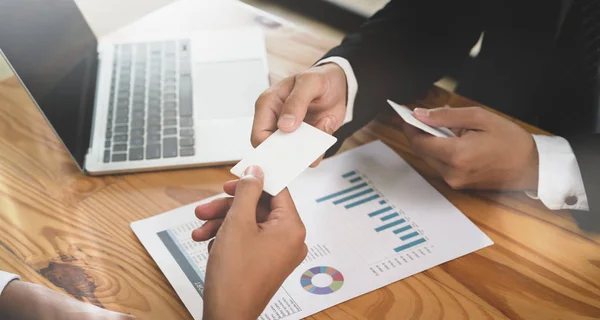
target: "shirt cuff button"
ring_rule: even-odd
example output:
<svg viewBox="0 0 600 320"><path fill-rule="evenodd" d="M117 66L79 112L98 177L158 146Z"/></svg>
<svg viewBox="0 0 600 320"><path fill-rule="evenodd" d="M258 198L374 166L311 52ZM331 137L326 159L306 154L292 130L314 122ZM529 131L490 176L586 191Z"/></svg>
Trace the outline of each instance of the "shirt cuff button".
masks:
<svg viewBox="0 0 600 320"><path fill-rule="evenodd" d="M570 206L576 205L578 201L578 197L576 196L570 196L565 199L565 203Z"/></svg>

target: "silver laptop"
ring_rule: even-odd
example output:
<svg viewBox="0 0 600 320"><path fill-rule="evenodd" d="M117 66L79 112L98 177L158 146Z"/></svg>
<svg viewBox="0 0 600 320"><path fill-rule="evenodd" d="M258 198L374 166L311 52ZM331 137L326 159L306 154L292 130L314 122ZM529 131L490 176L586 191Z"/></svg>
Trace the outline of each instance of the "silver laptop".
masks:
<svg viewBox="0 0 600 320"><path fill-rule="evenodd" d="M268 87L268 75L264 37L259 28L198 32L188 37L164 39L131 43L99 44L73 0L53 0L53 6L45 5L46 0L3 0L0 4L0 49L32 97L80 167L90 174L101 174L227 163L237 161L251 148L250 137L255 101L259 94Z"/></svg>

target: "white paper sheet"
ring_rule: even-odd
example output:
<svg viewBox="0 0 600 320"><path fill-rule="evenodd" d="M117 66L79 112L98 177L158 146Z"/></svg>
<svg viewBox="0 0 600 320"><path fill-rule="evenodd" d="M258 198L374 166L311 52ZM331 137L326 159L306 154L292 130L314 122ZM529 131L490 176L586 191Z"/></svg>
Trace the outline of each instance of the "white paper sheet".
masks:
<svg viewBox="0 0 600 320"><path fill-rule="evenodd" d="M289 188L306 227L309 252L305 260L288 278L269 304L259 319L299 319L394 282L493 244L491 240L428 183L398 155L379 140L324 161L318 168L308 170L292 183ZM191 239L191 231L203 223L194 218L193 208L198 204L191 204L155 217L132 223L132 228L175 289L195 319L201 319L204 272L207 258L206 243L194 243Z"/></svg>

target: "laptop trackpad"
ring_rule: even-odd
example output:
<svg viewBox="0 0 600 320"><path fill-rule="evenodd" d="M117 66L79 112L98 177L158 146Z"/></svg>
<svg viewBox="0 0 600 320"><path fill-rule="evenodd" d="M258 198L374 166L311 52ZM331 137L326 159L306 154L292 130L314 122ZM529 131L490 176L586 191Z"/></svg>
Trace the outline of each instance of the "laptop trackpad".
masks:
<svg viewBox="0 0 600 320"><path fill-rule="evenodd" d="M262 92L268 85L268 80L262 59L254 60L228 61L201 63L196 63L194 69L194 106L199 118L203 120L212 119L225 119L245 117L253 117L255 101Z"/></svg>

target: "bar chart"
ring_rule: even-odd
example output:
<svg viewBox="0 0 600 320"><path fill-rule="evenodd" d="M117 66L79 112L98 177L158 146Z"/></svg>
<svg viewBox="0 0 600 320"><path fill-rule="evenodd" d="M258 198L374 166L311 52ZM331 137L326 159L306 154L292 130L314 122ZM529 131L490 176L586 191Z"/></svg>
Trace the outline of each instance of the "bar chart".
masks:
<svg viewBox="0 0 600 320"><path fill-rule="evenodd" d="M343 173L340 177L343 181L344 188L318 198L315 201L320 204L325 203L329 203L337 207L342 207L350 214L364 214L371 222L373 226L372 231L378 234L386 234L393 235L394 239L397 243L395 247L389 248L388 250L398 253L414 248L427 242L427 238L410 223L409 218L400 210L394 207L369 181L368 177L357 170L353 170Z"/></svg>

